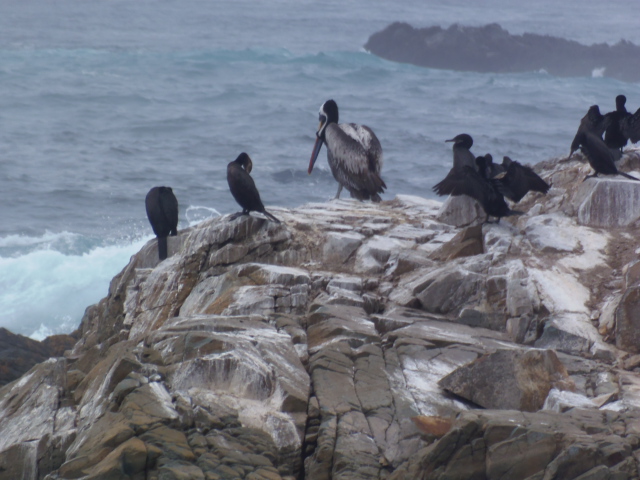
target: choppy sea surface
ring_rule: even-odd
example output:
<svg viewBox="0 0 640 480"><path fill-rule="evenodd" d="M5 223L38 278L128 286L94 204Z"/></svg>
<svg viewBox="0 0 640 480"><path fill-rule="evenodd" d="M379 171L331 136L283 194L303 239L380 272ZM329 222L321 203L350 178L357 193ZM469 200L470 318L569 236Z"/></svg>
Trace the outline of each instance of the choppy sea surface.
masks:
<svg viewBox="0 0 640 480"><path fill-rule="evenodd" d="M590 104L600 104L603 111L613 110L615 95L625 93L631 110L640 106L640 86L603 77L557 78L540 71L523 74L478 74L429 69L384 61L362 50L368 36L394 21L406 21L415 26L498 23L513 33L532 32L566 37L588 44L626 39L640 45L640 33L631 0L510 2L506 0L469 1L291 0L251 1L177 0L4 0L0 8L0 326L35 338L75 329L86 307L106 295L109 281L152 236L144 210L145 193L155 185L172 185L180 204L181 228L215 215L238 211L226 183L225 165L244 150L254 159L253 174L265 204L291 207L332 198L337 188L322 154L311 177L306 174L321 102L334 97L340 108L341 121L363 123L373 128L384 147L387 200L400 193L432 197L431 186L444 176L452 164L450 146L443 141L465 131L473 136L475 154L491 153L499 160L504 155L529 164L567 153L578 122Z"/></svg>

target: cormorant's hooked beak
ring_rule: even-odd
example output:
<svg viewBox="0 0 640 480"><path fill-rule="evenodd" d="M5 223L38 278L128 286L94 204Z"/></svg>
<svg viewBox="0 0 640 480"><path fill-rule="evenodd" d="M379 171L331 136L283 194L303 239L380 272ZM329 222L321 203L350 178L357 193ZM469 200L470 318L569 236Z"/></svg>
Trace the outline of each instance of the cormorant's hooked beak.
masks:
<svg viewBox="0 0 640 480"><path fill-rule="evenodd" d="M445 140L445 142L455 142L455 139L447 139L449 140Z"/></svg>
<svg viewBox="0 0 640 480"><path fill-rule="evenodd" d="M313 168L321 149L323 142L323 140L320 134L323 124L322 120L319 125L318 130L316 136L316 140L313 149L308 169L308 174L311 174Z"/></svg>

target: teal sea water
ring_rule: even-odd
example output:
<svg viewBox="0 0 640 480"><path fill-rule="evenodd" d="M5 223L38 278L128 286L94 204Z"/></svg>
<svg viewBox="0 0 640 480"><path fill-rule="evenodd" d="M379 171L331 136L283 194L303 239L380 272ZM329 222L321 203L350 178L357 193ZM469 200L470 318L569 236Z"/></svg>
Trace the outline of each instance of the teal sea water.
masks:
<svg viewBox="0 0 640 480"><path fill-rule="evenodd" d="M342 121L368 124L378 134L385 152L384 178L388 186L387 200L400 193L432 197L431 188L451 167L450 145L443 141L465 131L473 136L475 154L491 153L498 159L505 155L529 164L567 153L577 124L589 105L598 103L604 112L613 109L616 94L626 93L630 109L640 107L640 86L602 77L556 78L542 72L495 75L436 70L388 62L367 53L361 48L369 36L397 19L417 26L498 23L513 33L534 32L565 37L589 44L626 39L640 45L640 35L630 1L590 2L572 0L559 4L546 0L527 5L500 0L473 2L352 0L309 1L117 0L6 0L0 4L0 326L35 338L76 328L86 307L106 295L109 282L152 235L144 210L144 196L153 185L172 185L180 203L181 229L214 215L238 211L226 185L225 165L244 150L254 159L254 176L265 204L291 207L332 198L337 188L322 154L311 177L306 172L314 140L318 108L329 97L338 101Z"/></svg>

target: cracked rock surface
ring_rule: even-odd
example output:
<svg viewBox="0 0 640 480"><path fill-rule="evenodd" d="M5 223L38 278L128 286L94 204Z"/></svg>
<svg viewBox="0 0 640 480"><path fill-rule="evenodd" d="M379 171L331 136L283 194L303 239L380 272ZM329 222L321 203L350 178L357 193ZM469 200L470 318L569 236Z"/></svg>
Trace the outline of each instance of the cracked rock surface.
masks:
<svg viewBox="0 0 640 480"><path fill-rule="evenodd" d="M440 202L402 195L378 205L345 200L286 209L270 208L284 222L278 225L256 216L214 218L183 231L169 242L170 258L158 264L155 240L148 243L112 281L106 298L86 310L73 350L39 364L0 391L0 479L306 479L313 480L346 479L640 479L640 357L638 349L640 268L636 262L638 224L627 211L640 196L640 184L617 178L582 179L590 169L576 157L573 161L550 160L535 167L553 185L548 195L529 194L517 207L529 213L494 224L479 225L476 205L468 200ZM640 165L638 154L630 152L619 167L626 172ZM601 201L620 183L626 194L613 202Z"/></svg>

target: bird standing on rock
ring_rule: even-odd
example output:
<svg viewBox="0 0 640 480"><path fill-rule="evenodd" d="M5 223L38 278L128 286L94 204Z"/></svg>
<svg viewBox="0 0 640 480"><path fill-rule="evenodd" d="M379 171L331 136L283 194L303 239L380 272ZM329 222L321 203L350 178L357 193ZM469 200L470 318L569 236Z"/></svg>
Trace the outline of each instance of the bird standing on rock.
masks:
<svg viewBox="0 0 640 480"><path fill-rule="evenodd" d="M469 149L474 142L468 134L460 134L450 141L454 141L454 165L444 180L432 188L440 196L449 194L454 196L465 195L473 198L479 202L487 215L485 223L489 222L489 216L497 217L497 224L502 217L521 214L522 212L511 210L505 201L503 195L498 188L499 180L487 178L486 157L476 157L471 164L469 160L472 155Z"/></svg>
<svg viewBox="0 0 640 480"><path fill-rule="evenodd" d="M598 105L592 105L585 116L581 119L577 132L571 144L571 150L569 155L569 159L580 146L580 140L584 133L590 133L602 139L602 136L612 119L606 117L601 114Z"/></svg>
<svg viewBox="0 0 640 480"><path fill-rule="evenodd" d="M338 199L343 187L349 191L352 198L381 202L380 194L387 188L380 175L383 164L383 154L381 144L372 130L367 126L350 123L346 124L338 124L339 119L338 106L334 100L328 100L320 107L319 116L320 123L316 135L316 140L312 153L307 174L311 174L323 143L327 145L327 158L332 173L339 185L335 198Z"/></svg>
<svg viewBox="0 0 640 480"><path fill-rule="evenodd" d="M623 94L616 97L616 110L608 113L604 117L608 119L608 125L606 128L604 135L604 143L610 148L618 150L621 152L628 141L628 137L623 134L622 126L631 114L627 111L625 106L626 102L626 98Z"/></svg>
<svg viewBox="0 0 640 480"><path fill-rule="evenodd" d="M589 178L596 177L600 174L611 175L619 174L632 180L640 181L639 179L618 170L615 164L615 158L612 151L604 142L601 138L594 134L587 131L580 134L577 138L581 149L587 158L590 165L595 172L593 175L587 175L583 181Z"/></svg>
<svg viewBox="0 0 640 480"><path fill-rule="evenodd" d="M252 161L248 154L243 152L233 161L228 164L227 169L227 179L231 193L236 201L244 210L231 216L230 220L233 220L239 216L244 215L249 215L249 211L256 211L263 214L275 222L281 223L276 217L266 211L252 177L250 175L252 168Z"/></svg>
<svg viewBox="0 0 640 480"><path fill-rule="evenodd" d="M464 166L476 170L478 169L475 156L471 153L470 149L473 144L473 138L464 132L451 139L445 141L454 143L452 148L453 152L453 166L445 178L433 187L433 191L440 196L447 195L452 193L452 188L457 184L457 180L465 176Z"/></svg>
<svg viewBox="0 0 640 480"><path fill-rule="evenodd" d="M168 254L167 239L168 235L177 236L178 214L178 201L170 187L162 186L158 186L151 189L146 196L145 203L147 215L153 231L157 238L157 243L159 260L163 260L167 258Z"/></svg>

